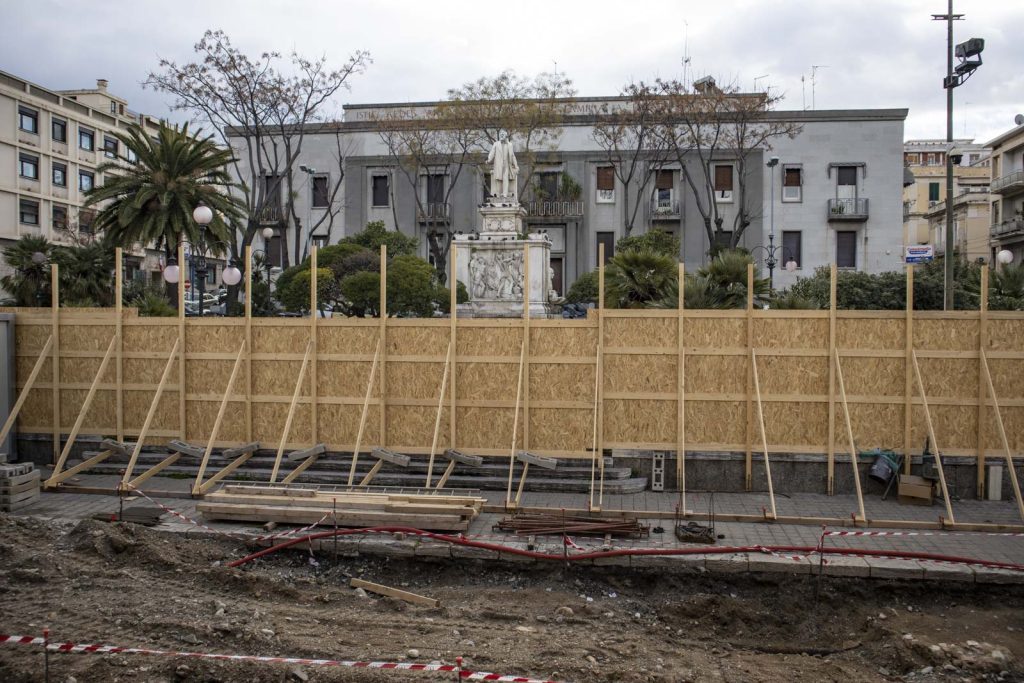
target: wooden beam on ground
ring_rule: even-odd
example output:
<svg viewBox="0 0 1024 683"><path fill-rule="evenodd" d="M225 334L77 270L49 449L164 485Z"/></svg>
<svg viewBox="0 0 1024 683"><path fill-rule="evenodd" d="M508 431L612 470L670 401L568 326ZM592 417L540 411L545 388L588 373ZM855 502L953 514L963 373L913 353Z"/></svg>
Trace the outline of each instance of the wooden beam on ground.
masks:
<svg viewBox="0 0 1024 683"><path fill-rule="evenodd" d="M31 390L50 352L53 342L53 336L49 335L38 357L28 378L23 386L15 403L10 413L7 417L0 431L0 443L3 443L16 421L17 417Z"/></svg>
<svg viewBox="0 0 1024 683"><path fill-rule="evenodd" d="M193 487L193 493L197 494L204 491L203 479L205 475L206 468L221 426L234 386L236 378L244 357L247 341L243 339L236 357L213 427L201 461Z"/></svg>
<svg viewBox="0 0 1024 683"><path fill-rule="evenodd" d="M844 380L838 351L833 347L833 355L834 365L839 387L844 414L854 480L860 520L866 520L859 469L858 454L855 446L850 415L846 396Z"/></svg>
<svg viewBox="0 0 1024 683"><path fill-rule="evenodd" d="M916 353L912 350L911 358L924 411L927 429L933 449L948 518L951 523L955 523L952 507L941 458L940 447L936 439L930 412Z"/></svg>
<svg viewBox="0 0 1024 683"><path fill-rule="evenodd" d="M136 444L134 443L125 443L110 439L103 439L100 444L101 448L112 451L121 455L129 456L134 449Z"/></svg>
<svg viewBox="0 0 1024 683"><path fill-rule="evenodd" d="M270 484L276 481L282 457L289 435L296 408L301 391L302 386L312 347L311 342L307 342L307 344L296 382L282 434L279 443L278 449L275 460L270 479Z"/></svg>
<svg viewBox="0 0 1024 683"><path fill-rule="evenodd" d="M756 352L751 348L751 365L754 387L756 394L757 416L760 429L764 454L764 460L771 511L770 515L772 519L776 519L777 515L771 472L769 456L761 395L759 384L758 371L756 357Z"/></svg>
<svg viewBox="0 0 1024 683"><path fill-rule="evenodd" d="M176 463L180 458L182 454L179 452L174 452L125 485L129 489L136 489L144 482L157 474L164 469Z"/></svg>
<svg viewBox="0 0 1024 683"><path fill-rule="evenodd" d="M51 477L43 483L44 488L52 488L57 486L71 477L91 467L104 461L112 455L114 451L104 450L97 454L72 467L62 471L55 470Z"/></svg>
<svg viewBox="0 0 1024 683"><path fill-rule="evenodd" d="M108 364L116 347L117 337L116 332L110 342L82 405L73 427L54 467L53 473L45 485L50 486L50 481L61 472L90 408L98 387L105 373Z"/></svg>
<svg viewBox="0 0 1024 683"><path fill-rule="evenodd" d="M521 351L519 364L513 424L512 443L510 450L508 480L507 486L506 505L509 506L512 504L512 491L513 471L515 462L518 439L518 425L519 411L521 400L523 377L523 367L525 363L525 343L521 342Z"/></svg>
<svg viewBox="0 0 1024 683"><path fill-rule="evenodd" d="M1002 417L1001 411L995 391L985 352L983 349L980 353L980 360L988 391L992 404L998 430L1003 447L1006 463L1019 513L1024 521L1024 501L1016 473L1013 458Z"/></svg>
<svg viewBox="0 0 1024 683"><path fill-rule="evenodd" d="M160 403L161 398L172 368L174 364L174 359L180 348L180 338L173 345L168 357L160 382L157 387L147 415L130 458L121 482L122 486L132 480L133 471L139 455L144 445L145 440ZM182 358L184 354L183 348L181 354Z"/></svg>
<svg viewBox="0 0 1024 683"><path fill-rule="evenodd" d="M428 466L425 485L429 489L431 486L434 463L439 436L441 419L449 374L451 359L453 348L453 342L449 341L442 377L431 447L428 462Z"/></svg>
<svg viewBox="0 0 1024 683"><path fill-rule="evenodd" d="M384 342L383 332L385 332L383 326L379 335L370 373L361 413L360 423L357 433L357 437L350 468L347 484L353 486L358 459L366 424L370 399L372 392L377 370L378 362Z"/></svg>
<svg viewBox="0 0 1024 683"><path fill-rule="evenodd" d="M436 608L440 606L440 600L397 589L363 580L352 577L350 584L352 588L361 588L367 591L415 604Z"/></svg>

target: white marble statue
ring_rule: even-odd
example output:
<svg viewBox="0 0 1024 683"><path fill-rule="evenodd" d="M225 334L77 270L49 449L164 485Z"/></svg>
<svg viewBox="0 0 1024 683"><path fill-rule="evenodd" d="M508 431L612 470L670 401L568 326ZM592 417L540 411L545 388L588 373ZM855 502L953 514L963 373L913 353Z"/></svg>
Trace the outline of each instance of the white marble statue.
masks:
<svg viewBox="0 0 1024 683"><path fill-rule="evenodd" d="M507 132L503 131L499 135L499 140L493 145L488 157L488 162L492 164L490 192L491 196L514 197L517 186L517 177L519 169L511 141L509 141Z"/></svg>

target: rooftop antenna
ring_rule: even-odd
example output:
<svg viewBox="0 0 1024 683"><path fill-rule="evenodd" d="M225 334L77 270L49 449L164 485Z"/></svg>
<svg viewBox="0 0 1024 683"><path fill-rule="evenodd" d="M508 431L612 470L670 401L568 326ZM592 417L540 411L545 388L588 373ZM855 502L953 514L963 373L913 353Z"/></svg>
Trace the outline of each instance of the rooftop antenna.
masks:
<svg viewBox="0 0 1024 683"><path fill-rule="evenodd" d="M688 22L684 19L684 53L682 58L683 74L683 83L684 89L688 87L687 73L690 66L691 60L688 50Z"/></svg>
<svg viewBox="0 0 1024 683"><path fill-rule="evenodd" d="M557 76L558 74L558 64L557 60L553 60L554 68L554 75Z"/></svg>
<svg viewBox="0 0 1024 683"><path fill-rule="evenodd" d="M816 108L815 97L816 73L818 69L829 68L829 65L812 65L811 67L812 71L811 75L812 93L812 104L811 109L813 110Z"/></svg>
<svg viewBox="0 0 1024 683"><path fill-rule="evenodd" d="M802 99L802 108L805 112L807 110L806 101L806 87L805 76L801 75Z"/></svg>
<svg viewBox="0 0 1024 683"><path fill-rule="evenodd" d="M763 74L765 75L758 76L753 79L754 86L753 87L753 92L757 92L757 82L758 80L766 78L770 76L770 74Z"/></svg>

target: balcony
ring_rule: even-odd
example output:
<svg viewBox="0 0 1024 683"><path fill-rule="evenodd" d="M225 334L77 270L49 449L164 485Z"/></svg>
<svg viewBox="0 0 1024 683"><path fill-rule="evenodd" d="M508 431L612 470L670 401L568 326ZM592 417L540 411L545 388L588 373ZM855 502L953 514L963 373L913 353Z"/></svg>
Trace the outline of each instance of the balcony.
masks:
<svg viewBox="0 0 1024 683"><path fill-rule="evenodd" d="M583 201L576 199L562 199L556 198L541 200L537 199L526 202L524 206L527 211L528 216L538 218L564 218L579 217L583 215Z"/></svg>
<svg viewBox="0 0 1024 683"><path fill-rule="evenodd" d="M869 216L868 205L868 199L864 198L849 198L845 199L829 199L827 205L828 221L862 222L867 221Z"/></svg>
<svg viewBox="0 0 1024 683"><path fill-rule="evenodd" d="M678 220L680 217L680 206L678 200L665 201L652 198L650 205L650 215L652 220Z"/></svg>
<svg viewBox="0 0 1024 683"><path fill-rule="evenodd" d="M417 221L421 223L438 222L445 222L449 219L450 213L450 204L442 202L426 202L416 208Z"/></svg>
<svg viewBox="0 0 1024 683"><path fill-rule="evenodd" d="M1015 236L1024 235L1024 218L1019 217L1005 221L1001 223L992 225L990 235L999 238L1011 236Z"/></svg>
<svg viewBox="0 0 1024 683"><path fill-rule="evenodd" d="M1024 192L1024 170L1019 170L1007 174L995 179L991 183L991 192L1005 196L1009 196Z"/></svg>
<svg viewBox="0 0 1024 683"><path fill-rule="evenodd" d="M285 214L282 206L266 206L258 212L259 223L266 225L276 225L284 222Z"/></svg>

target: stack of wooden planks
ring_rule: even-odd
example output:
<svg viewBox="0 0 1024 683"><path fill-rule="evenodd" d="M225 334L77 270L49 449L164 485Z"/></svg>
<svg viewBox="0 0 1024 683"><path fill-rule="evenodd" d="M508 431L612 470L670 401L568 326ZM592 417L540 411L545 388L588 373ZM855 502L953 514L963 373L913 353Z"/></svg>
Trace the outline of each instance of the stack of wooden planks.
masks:
<svg viewBox="0 0 1024 683"><path fill-rule="evenodd" d="M503 531L511 531L518 535L537 535L560 534L626 536L636 538L648 535L649 527L641 524L634 518L612 517L602 517L598 515L581 513L570 515L555 513L521 512L501 520L493 528Z"/></svg>
<svg viewBox="0 0 1024 683"><path fill-rule="evenodd" d="M270 523L313 524L325 518L322 526L363 527L404 526L433 531L464 531L480 512L485 502L484 498L471 495L458 495L440 491L392 491L355 487L311 487L307 485L262 485L228 484L209 494L196 506L207 520L225 520Z"/></svg>

